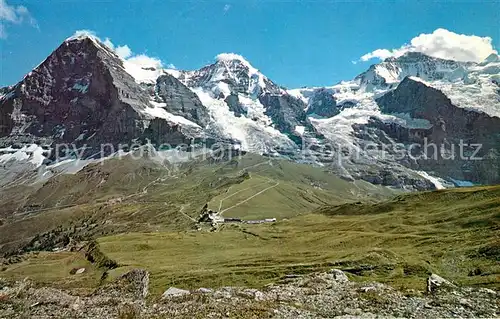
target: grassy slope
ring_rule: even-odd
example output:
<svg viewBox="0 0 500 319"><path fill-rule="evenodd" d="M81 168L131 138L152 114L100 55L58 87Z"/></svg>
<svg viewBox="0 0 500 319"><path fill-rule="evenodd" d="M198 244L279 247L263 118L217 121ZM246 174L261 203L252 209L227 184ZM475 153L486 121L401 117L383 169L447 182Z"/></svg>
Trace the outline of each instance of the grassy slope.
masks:
<svg viewBox="0 0 500 319"><path fill-rule="evenodd" d="M0 272L0 277L9 278L15 280L23 280L28 277L33 280L38 284L46 286L55 286L62 289L69 288L78 293L88 293L100 283L100 279L104 271L97 268L85 259L82 254L70 252L41 252L39 253L33 253L25 260L19 263L11 265ZM71 270L85 268L84 273L71 275Z"/></svg>
<svg viewBox="0 0 500 319"><path fill-rule="evenodd" d="M391 194L390 190L361 182L349 183L318 168L276 160L270 161L262 157L249 154L240 159L222 163L199 162L186 164L171 174L161 167L147 163L110 161L103 166L92 167L74 176L62 176L38 189L28 197L28 204L38 207L52 207L60 203L75 205L68 208L55 208L18 218L12 215L0 229L0 244L28 239L36 233L81 220L98 225L92 230L106 254L120 263L123 267L110 272L110 279L131 267L144 267L151 271L154 292L159 293L170 285L185 287L236 285L260 286L285 274L325 269L334 266L345 269L361 280L374 279L390 282L396 286L422 289L428 272L432 271L463 284L473 284L498 287L500 244L499 239L500 187L459 189L403 195L393 200L369 204ZM251 200L225 212L224 216L237 216L245 218L279 217L279 223L262 225L224 225L219 232L190 231L201 208L207 202L216 209L223 198L250 187L266 187L279 184ZM31 258L22 263L9 266L0 276L19 278L27 274L42 282L52 282L58 278L68 286L81 287L83 282L68 273L67 268L55 268L56 263L71 264L64 258L82 258L76 253L65 255L50 253L51 258ZM223 207L228 208L255 194L255 189L251 188L223 201ZM109 205L106 199L122 197L123 202ZM483 275L468 276L469 271L479 269ZM89 280L85 284L93 285L96 281ZM318 207L325 204L338 205ZM357 203L362 198L365 204Z"/></svg>
<svg viewBox="0 0 500 319"><path fill-rule="evenodd" d="M500 187L459 189L399 196L395 200L373 205L346 205L319 209L315 213L300 216L272 225L238 226L228 226L216 233L197 232L157 233L148 234L134 233L101 238L99 242L103 251L122 265L148 268L152 273L153 287L158 294L171 285L194 288L204 286L241 285L259 286L276 279L286 274L323 269L334 266L347 270L361 280L374 279L391 283L397 287L425 289L425 278L429 272L435 272L460 284L499 287L500 263ZM469 271L479 268L483 275L468 277Z"/></svg>
<svg viewBox="0 0 500 319"><path fill-rule="evenodd" d="M398 192L385 187L375 186L362 181L348 182L320 168L302 164L293 163L282 160L270 160L257 155L248 154L239 161L237 168L243 171L249 172L250 178L239 184L233 186L222 194L213 198L209 203L209 209L217 211L222 210L225 217L237 217L247 219L259 219L275 217L279 219L291 217L308 212L321 205L336 204L361 200L376 200L388 197Z"/></svg>
<svg viewBox="0 0 500 319"><path fill-rule="evenodd" d="M218 198L228 196L230 190L244 188L249 183L263 183L273 184L280 182L279 186L228 212L228 216L251 218L292 216L309 211L323 204L342 203L364 199L378 199L386 197L396 192L385 187L370 185L362 182L352 183L343 180L319 168L278 160L272 160L256 155L248 154L242 157L219 163L201 159L170 169L146 159L133 160L129 158L108 160L101 164L89 165L75 175L59 175L22 196L13 191L1 189L3 198L23 198L16 212L4 212L4 222L0 224L0 252L27 242L37 233L46 232L60 225L67 227L84 222L99 225L92 233L97 236L130 231L184 230L192 228L203 206L208 202L220 204ZM224 205L232 205L256 193L254 188L242 193L228 201L224 201ZM110 204L109 200L118 198L122 201ZM311 181L316 181L316 187L311 186ZM251 174L249 180L244 172Z"/></svg>

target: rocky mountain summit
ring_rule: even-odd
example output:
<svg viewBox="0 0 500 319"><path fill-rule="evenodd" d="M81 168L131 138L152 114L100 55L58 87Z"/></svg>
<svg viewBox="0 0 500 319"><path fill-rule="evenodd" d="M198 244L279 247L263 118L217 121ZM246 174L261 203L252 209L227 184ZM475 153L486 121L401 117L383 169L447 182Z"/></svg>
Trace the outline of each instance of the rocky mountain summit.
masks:
<svg viewBox="0 0 500 319"><path fill-rule="evenodd" d="M75 37L67 40L1 99L1 137L15 139L21 136L29 136L36 140L40 138L46 138L49 145L60 143L74 143L78 149L85 146L83 158L87 158L100 151L102 144L111 144L117 146L121 143L131 143L136 139L150 139L162 143L170 143L174 145L187 142L192 138L200 136L201 127L190 119L203 123L203 107L194 95L186 96L187 100L192 99L194 106L200 108L200 114L186 109L183 117L165 111L162 106L165 100L175 107L176 91L182 90L183 85L174 78L170 78L170 83L166 83L167 74L159 79L158 97L163 101L159 103L152 101L148 91L139 85L131 75L125 71L122 61L114 52L92 37ZM170 95L164 93L166 85L175 86ZM183 108L177 108L174 112L179 114Z"/></svg>
<svg viewBox="0 0 500 319"><path fill-rule="evenodd" d="M220 134L239 140L246 150L261 153L278 153L289 152L300 146L303 135L307 132L313 135L317 133L307 117L304 103L270 80L241 56L236 54L225 53L216 56L216 62L194 71L168 71L199 95L203 102L211 111L215 126L220 127ZM253 135L258 132L259 136L256 139Z"/></svg>
<svg viewBox="0 0 500 319"><path fill-rule="evenodd" d="M78 296L59 289L35 286L29 281L9 283L0 280L0 318L41 318L45 317L74 318L155 318L162 317L193 318L193 315L205 318L349 318L432 318L444 317L489 318L499 316L500 306L497 292L484 288L460 288L434 274L429 277L428 293L414 292L404 294L384 284L373 282L352 282L342 270L334 269L328 272L305 275L287 275L277 284L271 284L260 290L242 287L200 288L192 291L171 287L159 298L149 296L149 273L140 269L135 269L88 295Z"/></svg>
<svg viewBox="0 0 500 319"><path fill-rule="evenodd" d="M220 54L213 63L198 70L190 71L132 66L97 38L88 34L68 38L44 61L16 85L2 89L0 100L0 163L30 161L31 168L54 163L55 158L74 158L76 153L84 158L108 156L122 144L167 144L171 146L222 143L250 152L281 157L325 167L348 180L361 180L406 189L429 189L468 184L491 184L500 182L499 162L500 140L498 130L500 118L500 63L497 56L491 56L482 63L467 63L440 59L413 52L374 65L351 81L344 81L331 87L287 90L274 83L240 55L230 53ZM444 160L442 154L457 153L461 142L467 144L460 160ZM437 158L427 158L427 143L436 144L439 149ZM55 144L73 144L73 150L55 154ZM102 152L103 143L114 146ZM473 145L479 144L483 147L476 153ZM480 161L471 160L472 155L479 157Z"/></svg>
<svg viewBox="0 0 500 319"><path fill-rule="evenodd" d="M374 65L351 81L342 82L332 87L290 90L291 94L303 100L308 106L308 112L316 118L313 122L317 129L330 140L341 139L344 145L351 148L361 147L365 151L367 145L377 145L354 159L345 161L348 174L367 180L370 169L362 169L362 174L357 173L367 161L379 171L383 171L384 162L397 169L399 164L420 174L437 176L430 181L438 188L451 184L459 185L477 183L481 184L498 183L498 170L500 141L497 128L500 120L500 66L497 55L493 55L481 63L460 62L435 58L416 52L409 52L400 57L387 59L381 63ZM426 145L433 144L431 151ZM432 152L436 148L436 157ZM382 176L377 173L377 180Z"/></svg>

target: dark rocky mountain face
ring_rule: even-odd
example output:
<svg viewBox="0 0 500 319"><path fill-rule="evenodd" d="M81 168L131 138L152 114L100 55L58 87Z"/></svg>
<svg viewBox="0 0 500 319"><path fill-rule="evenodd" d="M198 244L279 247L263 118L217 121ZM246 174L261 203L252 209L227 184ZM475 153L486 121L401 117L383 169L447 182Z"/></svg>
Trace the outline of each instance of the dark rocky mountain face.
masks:
<svg viewBox="0 0 500 319"><path fill-rule="evenodd" d="M100 151L101 145L108 143L117 146L121 143L130 143L136 139L154 138L157 142L175 144L188 142L195 132L186 133L180 125L149 115L148 110L151 98L147 91L135 82L134 78L124 70L121 59L110 50L96 40L88 37L66 41L41 64L31 72L6 95L0 101L1 137L15 139L23 135L49 138L50 143L73 143L79 147L86 145L87 149L84 154L90 155ZM164 100L175 101L173 113L181 113L183 103L188 104L184 107L193 119L201 123L206 119L202 113L203 107L193 94L187 95L185 99L179 99L179 94L187 93L186 88L175 79L164 77L160 79L158 93ZM167 86L175 88L169 92Z"/></svg>
<svg viewBox="0 0 500 319"><path fill-rule="evenodd" d="M332 117L338 114L342 109L342 105L338 105L333 95L331 90L326 88L321 88L316 90L309 100L307 111L308 115L323 117L328 118Z"/></svg>
<svg viewBox="0 0 500 319"><path fill-rule="evenodd" d="M287 94L279 95L268 93L259 96L259 100L266 109L266 113L273 121L276 128L283 132L294 132L296 126L303 126L314 131L307 118L304 108L305 106L303 102Z"/></svg>
<svg viewBox="0 0 500 319"><path fill-rule="evenodd" d="M157 79L154 92L161 102L168 104L168 111L176 115L182 116L187 119L204 127L210 122L210 117L207 110L203 105L196 94L174 77L168 74L164 74Z"/></svg>
<svg viewBox="0 0 500 319"><path fill-rule="evenodd" d="M232 93L225 97L224 101L228 106L230 111L231 111L238 117L242 116L247 116L248 112L247 111L243 106L237 94L233 93Z"/></svg>
<svg viewBox="0 0 500 319"><path fill-rule="evenodd" d="M387 133L401 142L408 144L417 142L429 156L434 154L436 148L430 146L425 150L425 139L427 139L427 145L433 143L444 150L436 153L438 158L430 160L419 160L418 165L424 170L430 170L438 172L445 176L454 176L458 179L490 184L500 183L500 118L490 116L486 114L454 106L448 97L438 90L430 87L420 82L405 78L394 91L389 92L376 100L382 111L386 113L408 113L413 119L425 119L433 126L427 129L403 128L395 124L380 127ZM462 142L463 157L460 148ZM474 160L471 156L482 160Z"/></svg>
<svg viewBox="0 0 500 319"><path fill-rule="evenodd" d="M131 83L133 79L122 79L122 85L116 86L112 83L117 72L111 72L109 68L120 68L119 59L111 52L98 48L91 39L66 41L38 67L15 86L12 98L3 99L1 110L4 127L3 134L14 133L25 133L37 136L51 136L64 142L70 142L76 139L82 132L88 131L88 137L98 130L104 129L101 136L105 138L107 134L115 131L120 134L133 135L137 127L135 120L141 119L131 107L127 107L120 99L122 95L126 97L125 87L136 88ZM143 108L147 101L138 88L133 92L129 92L135 103Z"/></svg>

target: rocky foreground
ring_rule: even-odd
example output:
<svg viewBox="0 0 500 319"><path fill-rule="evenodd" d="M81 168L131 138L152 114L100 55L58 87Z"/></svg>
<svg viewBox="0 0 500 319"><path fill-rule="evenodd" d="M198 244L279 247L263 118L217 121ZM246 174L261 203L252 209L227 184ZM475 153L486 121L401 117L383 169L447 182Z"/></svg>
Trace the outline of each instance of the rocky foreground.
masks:
<svg viewBox="0 0 500 319"><path fill-rule="evenodd" d="M351 282L342 271L334 269L326 273L317 273L303 276L293 275L287 276L279 283L269 285L260 290L236 287L225 287L217 289L202 288L192 291L171 287L159 298L148 297L149 283L149 273L143 270L137 269L126 274L112 284L107 284L88 296L75 296L55 288L37 287L29 280L8 284L0 280L0 318L257 318L391 318L395 317L420 318L469 318L476 317L491 318L500 316L500 303L497 292L484 288L459 288L435 274L428 278L428 291L424 294L405 295L384 284Z"/></svg>

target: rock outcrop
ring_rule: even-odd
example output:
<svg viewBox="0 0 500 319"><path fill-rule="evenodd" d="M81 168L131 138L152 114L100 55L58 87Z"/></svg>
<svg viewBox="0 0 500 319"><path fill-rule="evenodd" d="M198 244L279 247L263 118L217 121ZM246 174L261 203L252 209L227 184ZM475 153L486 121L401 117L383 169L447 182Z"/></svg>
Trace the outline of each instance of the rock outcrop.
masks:
<svg viewBox="0 0 500 319"><path fill-rule="evenodd" d="M317 273L299 276L288 276L278 283L268 285L261 289L251 289L243 287L226 287L193 291L171 288L169 294L163 298L154 298L147 302L143 298L143 286L134 286L129 282L135 282L135 278L143 278L143 272L135 272L141 276L132 275L132 280L124 280L131 276L123 276L115 282L107 284L106 289L99 290L90 296L79 297L58 289L50 288L36 288L31 283L26 281L10 284L0 280L0 318L40 318L44 317L75 318L154 318L163 317L192 318L195 313L204 317L281 318L424 318L472 317L492 318L500 315L500 305L498 301L498 293L490 289L476 288L461 288L450 285L448 290L439 289L430 294L415 291L403 293L381 283L371 282L358 283L345 280L342 270L333 270L328 273ZM123 287L130 287L129 291Z"/></svg>
<svg viewBox="0 0 500 319"><path fill-rule="evenodd" d="M455 106L447 96L437 89L430 87L419 81L405 78L394 91L389 92L376 100L382 111L386 113L404 113L410 115L414 119L429 123L430 127L411 128L403 127L394 122L379 126L383 130L391 137L402 143L409 145L416 142L419 146L418 153L413 155L418 158L417 163L422 170L438 172L443 176L452 176L456 179L471 181L478 183L495 184L500 182L500 118ZM417 156L420 154L428 156Z"/></svg>
<svg viewBox="0 0 500 319"><path fill-rule="evenodd" d="M155 88L154 86L155 94L159 99L159 100L168 106L168 111L173 114L181 116L203 127L207 126L211 120L207 110L200 100L197 95L182 83L170 74L164 74L157 78Z"/></svg>

